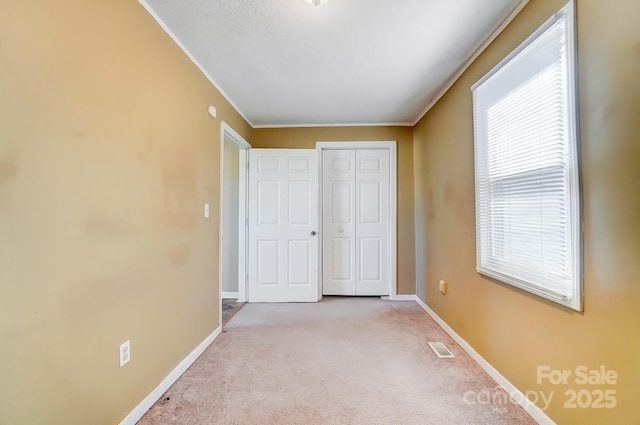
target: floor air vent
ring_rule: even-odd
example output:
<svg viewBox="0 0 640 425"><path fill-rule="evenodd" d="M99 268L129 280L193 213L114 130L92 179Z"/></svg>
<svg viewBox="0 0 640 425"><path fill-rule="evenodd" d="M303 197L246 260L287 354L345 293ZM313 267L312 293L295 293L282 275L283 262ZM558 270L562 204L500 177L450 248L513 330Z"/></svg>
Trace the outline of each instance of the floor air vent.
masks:
<svg viewBox="0 0 640 425"><path fill-rule="evenodd" d="M448 348L444 343L440 342L428 342L428 344L439 358L452 358L456 356L448 349Z"/></svg>

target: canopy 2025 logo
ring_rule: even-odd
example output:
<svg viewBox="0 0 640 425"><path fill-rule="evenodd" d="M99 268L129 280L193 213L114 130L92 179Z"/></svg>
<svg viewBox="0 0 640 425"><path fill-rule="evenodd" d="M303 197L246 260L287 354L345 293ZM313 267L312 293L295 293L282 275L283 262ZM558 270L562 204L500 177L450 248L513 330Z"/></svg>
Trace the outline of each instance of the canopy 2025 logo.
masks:
<svg viewBox="0 0 640 425"><path fill-rule="evenodd" d="M537 383L542 384L547 382L553 385L569 385L571 384L579 386L613 386L617 384L618 378L618 373L614 370L608 370L603 364L597 369L590 369L586 366L578 366L573 369L553 369L549 366L537 366ZM571 388L563 392L566 398L564 405L565 408L597 408L602 409L606 408L611 409L617 405L616 390L613 388L583 388L577 389ZM553 397L553 390L550 395Z"/></svg>

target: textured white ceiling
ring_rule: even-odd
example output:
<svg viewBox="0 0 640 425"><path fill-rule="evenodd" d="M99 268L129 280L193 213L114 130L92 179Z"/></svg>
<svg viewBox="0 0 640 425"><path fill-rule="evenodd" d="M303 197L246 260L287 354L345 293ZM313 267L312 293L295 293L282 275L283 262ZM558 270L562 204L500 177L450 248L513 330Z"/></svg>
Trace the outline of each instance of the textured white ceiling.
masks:
<svg viewBox="0 0 640 425"><path fill-rule="evenodd" d="M352 124L413 124L452 77L484 41L523 0L334 0L317 7L298 0L140 0L184 47L227 98L253 126L341 125Z"/></svg>

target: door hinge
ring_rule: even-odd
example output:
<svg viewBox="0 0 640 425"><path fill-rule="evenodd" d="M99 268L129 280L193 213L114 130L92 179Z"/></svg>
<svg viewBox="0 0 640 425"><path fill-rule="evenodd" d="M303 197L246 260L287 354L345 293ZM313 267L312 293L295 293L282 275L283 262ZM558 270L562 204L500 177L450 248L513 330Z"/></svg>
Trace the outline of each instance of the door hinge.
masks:
<svg viewBox="0 0 640 425"><path fill-rule="evenodd" d="M249 224L249 219L247 216L245 219L245 225L248 226Z"/></svg>

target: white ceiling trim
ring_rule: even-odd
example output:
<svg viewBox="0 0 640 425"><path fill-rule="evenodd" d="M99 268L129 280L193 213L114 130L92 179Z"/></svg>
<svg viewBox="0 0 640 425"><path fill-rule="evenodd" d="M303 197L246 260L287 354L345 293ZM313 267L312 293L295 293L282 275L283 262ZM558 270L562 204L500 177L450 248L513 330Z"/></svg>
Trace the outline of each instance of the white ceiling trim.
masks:
<svg viewBox="0 0 640 425"><path fill-rule="evenodd" d="M440 92L433 99L411 125L415 126L427 113L446 93L464 73L475 61L489 46L515 18L529 2L529 0L522 0L514 9L510 15L505 18L502 22L479 46L465 63L448 81Z"/></svg>
<svg viewBox="0 0 640 425"><path fill-rule="evenodd" d="M151 8L145 0L137 0L143 7L153 18L192 62L203 74L210 82L230 104L247 123L253 128L255 128L253 125L243 113L240 109L224 91L206 71L190 52L179 40L168 27L164 22Z"/></svg>
<svg viewBox="0 0 640 425"><path fill-rule="evenodd" d="M259 125L253 126L254 129L287 128L301 128L324 127L390 127L394 126L403 127L413 127L416 123L408 122L399 122L397 123L347 123L325 124L327 123L319 124L299 124L267 125Z"/></svg>

